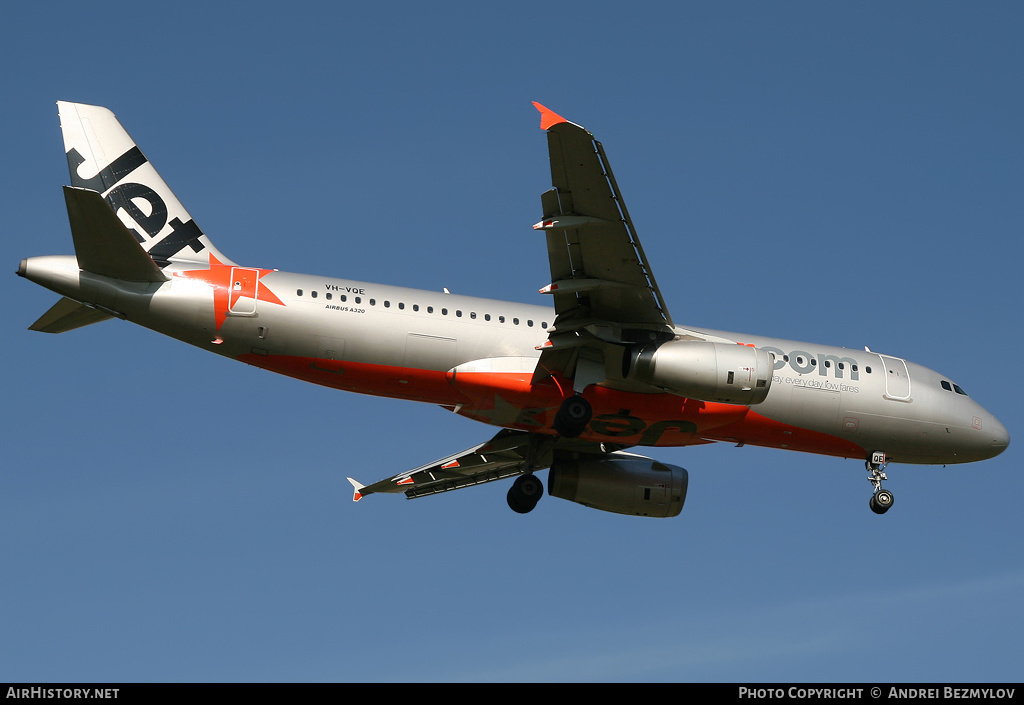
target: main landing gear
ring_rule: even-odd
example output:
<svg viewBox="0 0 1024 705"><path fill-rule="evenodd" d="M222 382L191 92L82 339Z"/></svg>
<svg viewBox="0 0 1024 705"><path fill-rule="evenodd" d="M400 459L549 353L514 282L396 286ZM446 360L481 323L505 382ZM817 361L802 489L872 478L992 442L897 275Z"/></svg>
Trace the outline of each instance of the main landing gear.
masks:
<svg viewBox="0 0 1024 705"><path fill-rule="evenodd" d="M517 478L509 490L507 496L507 501L510 508L517 513L526 514L533 510L543 494L543 482L531 473L528 473Z"/></svg>
<svg viewBox="0 0 1024 705"><path fill-rule="evenodd" d="M564 400L555 417L553 426L558 435L567 438L576 438L582 434L590 420L593 412L590 403L578 394Z"/></svg>
<svg viewBox="0 0 1024 705"><path fill-rule="evenodd" d="M869 506L875 514L884 514L892 506L894 499L892 492L881 488L881 482L888 479L884 470L888 463L883 452L874 452L866 462L866 468L869 472L868 478L875 490L869 502Z"/></svg>

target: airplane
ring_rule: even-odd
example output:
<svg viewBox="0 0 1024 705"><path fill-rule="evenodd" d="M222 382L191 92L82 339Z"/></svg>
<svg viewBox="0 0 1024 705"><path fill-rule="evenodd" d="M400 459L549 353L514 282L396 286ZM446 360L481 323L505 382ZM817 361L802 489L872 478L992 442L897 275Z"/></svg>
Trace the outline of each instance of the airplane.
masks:
<svg viewBox="0 0 1024 705"><path fill-rule="evenodd" d="M552 188L541 195L542 219L532 227L545 235L552 281L539 291L551 297L553 308L239 265L222 254L187 212L109 109L61 101L57 105L72 185L63 187L75 255L29 257L20 262L17 274L62 296L29 329L56 334L114 318L130 321L211 352L267 370L339 390L429 403L501 429L474 447L367 485L349 477L355 502L375 493L401 493L416 498L514 477L506 501L518 514L532 511L545 491L536 473L548 468L547 494L601 510L633 516L670 517L680 514L688 489L688 471L633 452L638 447L663 447L728 442L864 460L873 489L868 506L878 515L892 507L894 494L882 487L888 463L931 464L967 463L994 457L1007 448L1010 436L1004 426L947 376L890 354L683 326L672 319L600 143L585 129L536 102L548 143Z"/></svg>

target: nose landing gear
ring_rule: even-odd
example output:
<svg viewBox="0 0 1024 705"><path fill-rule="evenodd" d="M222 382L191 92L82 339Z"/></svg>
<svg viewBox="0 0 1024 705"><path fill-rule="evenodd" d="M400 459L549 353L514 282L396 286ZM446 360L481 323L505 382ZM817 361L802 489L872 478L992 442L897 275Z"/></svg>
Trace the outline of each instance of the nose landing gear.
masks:
<svg viewBox="0 0 1024 705"><path fill-rule="evenodd" d="M894 502L894 496L890 491L883 489L881 485L882 481L888 479L883 469L888 465L884 452L873 452L871 458L867 460L865 464L869 474L868 478L875 490L869 502L870 509L877 514L885 514Z"/></svg>

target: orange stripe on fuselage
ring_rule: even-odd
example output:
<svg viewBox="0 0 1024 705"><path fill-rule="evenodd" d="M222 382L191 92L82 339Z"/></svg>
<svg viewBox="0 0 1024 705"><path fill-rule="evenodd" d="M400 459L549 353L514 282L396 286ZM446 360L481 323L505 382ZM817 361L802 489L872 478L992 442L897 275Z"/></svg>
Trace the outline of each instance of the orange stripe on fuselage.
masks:
<svg viewBox="0 0 1024 705"><path fill-rule="evenodd" d="M351 362L309 357L249 353L238 356L238 360L257 367L309 382L345 391L445 405L457 405L468 401L448 382L445 372L393 366Z"/></svg>
<svg viewBox="0 0 1024 705"><path fill-rule="evenodd" d="M531 385L532 373L451 372L294 356L244 354L237 359L252 365L339 390L459 407L459 414L493 425L554 435L552 427L555 415L564 398L562 390L572 388L571 381L549 378ZM775 421L745 406L697 401L665 393L644 394L591 385L583 395L593 406L593 418L580 439L626 445L681 446L719 441L803 451L842 457L864 457L864 449L849 440Z"/></svg>

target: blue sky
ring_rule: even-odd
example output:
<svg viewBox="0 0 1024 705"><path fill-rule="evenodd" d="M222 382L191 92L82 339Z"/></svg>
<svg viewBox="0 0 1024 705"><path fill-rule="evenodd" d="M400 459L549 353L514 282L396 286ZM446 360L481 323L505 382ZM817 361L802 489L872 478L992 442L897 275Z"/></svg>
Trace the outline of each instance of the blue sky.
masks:
<svg viewBox="0 0 1024 705"><path fill-rule="evenodd" d="M1024 576L1020 412L1013 402L1021 306L1024 13L1017 3L576 3L290 4L179 3L175 9L119 2L11 8L1 28L5 217L0 288L5 348L0 509L0 681L668 680L673 681L1021 681ZM537 303L548 275L543 241L531 230L550 179L534 99L588 128L603 142L673 317L680 323L883 351L941 370L999 418L1015 440L1002 456L984 463L951 467L890 466L893 511L875 517L863 463L749 447L709 446L649 453L691 471L687 506L675 520L646 520L610 515L548 497L527 517L507 510L504 482L412 502L380 495L353 506L346 474L372 481L479 443L492 429L426 405L336 393L234 363L116 320L54 337L26 330L58 297L13 275L21 257L73 252L60 187L68 181L54 101L101 103L113 109L194 217L225 254L245 264Z"/></svg>

